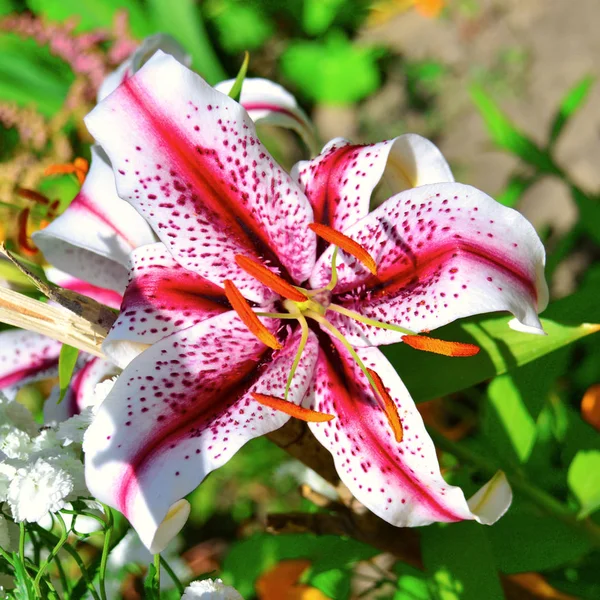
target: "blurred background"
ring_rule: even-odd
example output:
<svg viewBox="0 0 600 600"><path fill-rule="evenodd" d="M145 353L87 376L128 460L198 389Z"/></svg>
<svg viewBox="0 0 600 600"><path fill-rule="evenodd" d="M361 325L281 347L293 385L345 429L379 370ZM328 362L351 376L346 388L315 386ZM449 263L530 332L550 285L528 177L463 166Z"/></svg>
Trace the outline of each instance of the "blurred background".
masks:
<svg viewBox="0 0 600 600"><path fill-rule="evenodd" d="M289 89L314 121L322 142L341 135L357 142L374 142L412 131L433 140L447 157L458 181L474 185L509 206L520 209L534 224L548 248L548 276L554 300L598 285L600 230L600 65L599 0L312 0L0 0L0 235L14 249L35 262L43 260L27 236L65 209L80 186L73 175L45 175L49 166L69 163L79 156L89 158L90 139L81 119L93 107L99 83L148 35L159 31L173 34L193 56L192 67L213 84L236 75L246 50L250 53L249 75L271 78ZM401 600L496 597L454 593L435 570L428 574L378 553L371 547L333 535L320 540L303 534L277 539L264 534L264 516L271 511L317 511L315 504L298 493L298 484L319 487L309 472L266 439L258 439L246 446L229 464L214 474L192 495L192 520L179 547L192 573L224 572L245 596L270 600L362 597ZM517 413L502 413L501 404L513 401L511 388L481 386L421 406L428 422L454 441L473 436L475 448L497 455L524 473L534 472L541 486L567 501L570 493L566 474L577 450L562 450L572 435L589 448L598 448L596 428L600 427L600 344L592 337L544 366L540 406L525 427L531 437L526 450L507 433ZM516 521L490 535L498 569L507 574L534 573L525 598L599 598L600 586L594 574L599 555L560 523L525 520L517 510ZM301 145L287 133L272 130L264 141L286 167L303 157ZM128 599L140 597L138 570L127 567L114 591ZM506 537L520 530L521 555L506 558ZM38 406L48 389L37 386L22 392L30 406ZM20 275L2 263L0 276L12 284L23 282ZM22 190L37 190L53 201L50 205L33 201ZM452 472L455 459L446 456L444 466ZM334 554L339 563L327 563Z"/></svg>

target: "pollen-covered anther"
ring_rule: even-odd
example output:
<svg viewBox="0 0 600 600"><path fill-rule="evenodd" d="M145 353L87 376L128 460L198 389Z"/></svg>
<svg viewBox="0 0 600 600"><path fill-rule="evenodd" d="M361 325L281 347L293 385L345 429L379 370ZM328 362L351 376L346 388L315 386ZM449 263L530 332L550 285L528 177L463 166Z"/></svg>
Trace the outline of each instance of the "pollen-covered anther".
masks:
<svg viewBox="0 0 600 600"><path fill-rule="evenodd" d="M383 402L383 408L395 438L396 442L400 443L403 439L403 428L397 407L384 385L379 375L374 370L367 368L367 371L371 377L375 385L376 390Z"/></svg>
<svg viewBox="0 0 600 600"><path fill-rule="evenodd" d="M417 335L405 335L402 339L403 342L415 349L451 357L468 357L476 355L480 351L479 347L473 344L449 341L442 340L425 336Z"/></svg>
<svg viewBox="0 0 600 600"><path fill-rule="evenodd" d="M367 268L373 275L377 275L377 268L376 261L362 245L343 234L325 225L316 223L312 223L308 226L314 233L329 243L336 246L345 252L353 256Z"/></svg>
<svg viewBox="0 0 600 600"><path fill-rule="evenodd" d="M275 350L280 350L282 346L274 335L263 325L237 287L229 280L224 280L224 290L227 298L233 309L238 315L242 321L255 336L267 346Z"/></svg>
<svg viewBox="0 0 600 600"><path fill-rule="evenodd" d="M260 263L242 255L236 255L235 260L237 265L247 273L263 284L283 297L296 302L304 302L308 300L308 297L293 286Z"/></svg>
<svg viewBox="0 0 600 600"><path fill-rule="evenodd" d="M335 418L333 414L324 413L303 407L278 397L252 392L251 395L256 401L263 405L274 409L306 422L326 422Z"/></svg>

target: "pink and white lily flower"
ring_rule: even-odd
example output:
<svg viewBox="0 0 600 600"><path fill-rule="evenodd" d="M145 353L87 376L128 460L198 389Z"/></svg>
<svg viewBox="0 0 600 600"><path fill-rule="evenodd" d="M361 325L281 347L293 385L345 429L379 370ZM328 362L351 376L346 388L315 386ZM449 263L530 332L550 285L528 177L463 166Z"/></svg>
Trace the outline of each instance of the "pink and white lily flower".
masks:
<svg viewBox="0 0 600 600"><path fill-rule="evenodd" d="M85 438L87 484L94 495L123 512L151 552L159 552L184 523L189 509L182 498L249 440L281 427L291 416L302 418L333 457L341 479L361 503L392 524L404 526L468 519L493 523L510 505L510 487L499 474L468 502L460 489L447 484L441 476L435 450L412 399L392 365L375 346L397 342L452 355L468 355L477 350L468 345L448 343L417 335L465 316L491 311L510 311L528 330L543 333L537 314L547 306L547 288L543 277L544 249L532 226L518 213L499 204L477 189L455 183L440 153L416 135L362 147L335 141L317 159L299 164L291 176L278 166L258 139L254 124L245 109L161 52L94 109L85 122L114 165L118 193L147 220L161 242L134 250L121 312L105 343L105 351L125 368L99 410ZM384 177L403 188L369 214L372 191ZM405 164L408 157L420 148L432 156L431 164L411 169Z"/></svg>

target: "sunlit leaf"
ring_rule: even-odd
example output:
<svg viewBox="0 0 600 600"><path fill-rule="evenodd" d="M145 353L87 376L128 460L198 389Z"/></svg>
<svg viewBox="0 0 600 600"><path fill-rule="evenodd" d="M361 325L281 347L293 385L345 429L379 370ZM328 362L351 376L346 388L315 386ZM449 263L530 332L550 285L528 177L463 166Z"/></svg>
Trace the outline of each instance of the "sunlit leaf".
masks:
<svg viewBox="0 0 600 600"><path fill-rule="evenodd" d="M319 102L330 104L347 104L361 100L380 86L380 74L376 63L379 52L372 48L355 44L350 41L339 30L330 33L324 41L298 41L290 43L281 58L281 67L283 74L299 88L305 96Z"/></svg>
<svg viewBox="0 0 600 600"><path fill-rule="evenodd" d="M79 350L66 344L63 344L59 356L59 361L58 365L60 394L58 402L59 403L63 400L71 380L77 361Z"/></svg>
<svg viewBox="0 0 600 600"><path fill-rule="evenodd" d="M310 35L318 35L324 33L331 24L335 18L337 13L344 4L344 0L304 0L303 7L303 16L302 20L304 31Z"/></svg>
<svg viewBox="0 0 600 600"><path fill-rule="evenodd" d="M595 82L595 78L591 76L587 76L582 79L569 90L562 101L550 129L550 138L549 143L552 144L556 141L563 129L569 120L582 105L585 101L592 87Z"/></svg>
<svg viewBox="0 0 600 600"><path fill-rule="evenodd" d="M570 489L577 499L580 505L580 509L579 516L583 518L600 508L600 450L581 450L575 456L569 468L568 475L568 483Z"/></svg>
<svg viewBox="0 0 600 600"><path fill-rule="evenodd" d="M504 597L495 565L492 550L483 528L478 524L471 522L462 522L448 526L432 525L421 530L423 562L429 575L431 586L437 593L437 597L449 600L503 600Z"/></svg>
<svg viewBox="0 0 600 600"><path fill-rule="evenodd" d="M471 96L484 120L492 140L500 147L519 157L525 162L534 166L543 172L556 174L557 170L549 156L534 142L527 137L515 127L486 92L479 86L472 86L471 91Z"/></svg>
<svg viewBox="0 0 600 600"><path fill-rule="evenodd" d="M599 326L588 323L600 323L600 307L597 290L591 287L553 303L545 312L542 321L547 336L540 336L521 333L509 329L508 324L511 317L482 315L448 325L435 331L435 336L443 339L477 344L482 350L477 356L466 358L452 358L430 354L417 354L403 343L381 348L395 367L417 403L471 387L478 383L526 364L600 330Z"/></svg>

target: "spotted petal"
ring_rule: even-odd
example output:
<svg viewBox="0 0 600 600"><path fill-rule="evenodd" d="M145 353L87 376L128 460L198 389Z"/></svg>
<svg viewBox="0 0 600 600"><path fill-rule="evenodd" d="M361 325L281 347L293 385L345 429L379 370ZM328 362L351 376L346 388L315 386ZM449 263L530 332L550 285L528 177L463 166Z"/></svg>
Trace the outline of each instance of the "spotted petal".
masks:
<svg viewBox="0 0 600 600"><path fill-rule="evenodd" d="M317 410L336 415L334 420L324 423L310 423L309 427L320 442L331 452L340 478L356 498L379 517L396 526L418 526L438 522L450 522L471 519L488 524L495 522L508 509L512 496L505 478L501 474L493 479L483 493L478 494L468 503L461 490L446 483L441 474L434 447L411 397L391 365L377 348L362 348L357 352L367 367L373 369L381 378L398 410L403 429L403 438L401 442L396 441L384 412L380 407L365 376L345 350L335 341L321 344L314 383L304 403Z"/></svg>
<svg viewBox="0 0 600 600"><path fill-rule="evenodd" d="M287 421L288 416L259 405L251 396L251 392L282 396L299 340L299 331L289 337L282 350L274 354L247 330L235 313L230 311L172 335L151 346L127 367L102 405L86 436L84 447L86 454L86 479L91 492L100 500L118 508L129 520L151 552L161 551L165 537L155 538L171 506L197 486L208 473L222 465L248 440L276 429ZM317 349L316 337L311 335L295 377L289 399L298 405L305 393L312 375ZM272 319L264 323L271 327L278 325Z"/></svg>
<svg viewBox="0 0 600 600"><path fill-rule="evenodd" d="M318 154L318 148L315 129L309 118L299 106L294 96L281 86L267 79L259 78L246 78L243 83L240 98L240 102L256 125L272 125L293 130L300 136L311 153ZM228 95L235 81L231 79L217 84L214 89Z"/></svg>
<svg viewBox="0 0 600 600"><path fill-rule="evenodd" d="M61 216L56 219L46 228L33 234L34 241L51 264L79 279L122 293L127 283L127 257L130 251L137 246L156 241L152 231L142 217L130 206L119 198L116 192L113 173L108 159L100 147L94 146L92 150L92 158L90 171L79 193Z"/></svg>
<svg viewBox="0 0 600 600"><path fill-rule="evenodd" d="M114 166L119 194L140 211L175 257L184 266L220 286L225 279L232 279L249 300L262 301L274 297L274 293L241 270L235 263L235 255L244 254L265 260L279 271L287 271L293 280L299 283L308 277L314 264L316 240L308 225L312 220L312 209L299 188L269 155L256 136L254 124L240 105L214 89L171 57L158 52L144 67L95 108L85 120L90 131L106 150Z"/></svg>
<svg viewBox="0 0 600 600"><path fill-rule="evenodd" d="M453 181L451 170L438 148L428 140L416 134L406 134L387 141L366 145L354 145L341 138L334 139L325 146L319 156L312 160L299 162L292 170L292 175L301 185L312 204L316 221L342 231L368 214L374 190L379 185L386 198L403 190L432 183Z"/></svg>
<svg viewBox="0 0 600 600"><path fill-rule="evenodd" d="M108 75L104 80L98 91L97 100L99 102L111 93L126 79L130 77L134 74L159 50L171 55L177 60L188 67L191 65L191 57L179 43L174 38L167 34L157 33L144 39L138 48L113 72Z"/></svg>
<svg viewBox="0 0 600 600"><path fill-rule="evenodd" d="M377 262L377 277L350 256L340 253L338 260L339 281L332 301L368 317L417 331L431 330L462 317L493 311L511 311L522 326L532 332L543 333L537 314L547 306L548 294L543 272L545 259L544 248L531 224L519 213L500 204L479 190L462 184L450 183L424 186L397 194L344 233L365 247ZM328 316L355 345L377 345L399 342L403 334L374 328L329 312ZM312 287L319 287L330 281L332 248L320 257L310 280Z"/></svg>
<svg viewBox="0 0 600 600"><path fill-rule="evenodd" d="M16 392L17 388L28 383L51 377L57 373L58 359L62 343L37 333L16 329L0 332L0 389L11 396Z"/></svg>
<svg viewBox="0 0 600 600"><path fill-rule="evenodd" d="M133 251L129 258L130 268L130 282L124 295L120 314L103 345L103 350L119 366L124 367L146 347L170 335L176 331L188 328L206 319L230 310L223 289L183 267L172 256L161 242L141 247Z"/></svg>

